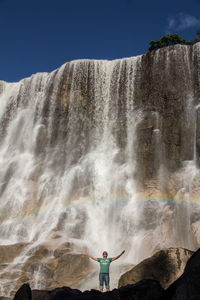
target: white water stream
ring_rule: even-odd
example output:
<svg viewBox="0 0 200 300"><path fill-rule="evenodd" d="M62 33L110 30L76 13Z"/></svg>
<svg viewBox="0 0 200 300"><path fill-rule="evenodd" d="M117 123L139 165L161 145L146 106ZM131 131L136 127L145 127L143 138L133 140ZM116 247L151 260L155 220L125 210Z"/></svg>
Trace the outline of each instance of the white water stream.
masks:
<svg viewBox="0 0 200 300"><path fill-rule="evenodd" d="M24 242L30 244L23 254L6 271L10 270L17 264L25 262L29 250L40 244L46 243L59 233L60 239L76 244L78 253L84 252L87 247L94 256L99 256L106 248L113 257L126 247L127 256L133 261L135 251L131 250L135 240L128 237L137 238L135 227L140 217L141 203L139 208L136 192L134 174L135 169L136 127L141 118L141 113L134 110L134 84L136 65L140 61L140 57L135 58L112 61L75 61L50 74L37 74L18 83L12 84L2 83L3 89L0 100L1 106L2 137L0 148L0 166L1 198L0 217L1 221L0 232L0 241L2 245ZM125 149L120 149L118 130L121 130L125 145ZM59 107L68 116L56 120L56 114ZM92 104L92 114L84 114L83 106ZM59 92L61 82L65 89L65 96L61 98ZM123 88L124 102L119 105L120 100L120 88ZM114 276L115 286L119 275L119 269ZM38 282L39 270L36 275L35 282ZM90 90L86 87L90 83ZM92 101L89 104L83 101ZM123 121L122 116L126 115ZM90 76L92 80L88 82Z"/></svg>

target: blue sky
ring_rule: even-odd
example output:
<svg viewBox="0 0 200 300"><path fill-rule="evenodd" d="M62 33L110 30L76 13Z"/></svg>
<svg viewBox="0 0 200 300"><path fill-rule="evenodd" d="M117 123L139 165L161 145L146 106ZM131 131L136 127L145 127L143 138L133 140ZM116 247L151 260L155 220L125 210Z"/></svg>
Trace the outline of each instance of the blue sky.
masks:
<svg viewBox="0 0 200 300"><path fill-rule="evenodd" d="M142 54L148 51L150 41L154 39L160 39L161 36L167 33L177 33L182 37L188 40L197 37L195 33L196 29L200 28L200 0L151 0L41 0L0 0L0 41L1 45L0 50L0 80L11 81L17 81L38 72L48 72L57 68L66 61L82 58L99 59L111 59L134 56Z"/></svg>

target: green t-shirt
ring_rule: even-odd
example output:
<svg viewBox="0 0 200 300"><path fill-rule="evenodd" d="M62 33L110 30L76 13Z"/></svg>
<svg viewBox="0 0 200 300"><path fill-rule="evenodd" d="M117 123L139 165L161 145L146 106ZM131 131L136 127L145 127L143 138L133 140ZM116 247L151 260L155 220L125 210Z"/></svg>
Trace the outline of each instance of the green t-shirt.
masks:
<svg viewBox="0 0 200 300"><path fill-rule="evenodd" d="M100 273L109 273L109 268L111 261L112 263L112 258L98 258L98 262L100 263Z"/></svg>

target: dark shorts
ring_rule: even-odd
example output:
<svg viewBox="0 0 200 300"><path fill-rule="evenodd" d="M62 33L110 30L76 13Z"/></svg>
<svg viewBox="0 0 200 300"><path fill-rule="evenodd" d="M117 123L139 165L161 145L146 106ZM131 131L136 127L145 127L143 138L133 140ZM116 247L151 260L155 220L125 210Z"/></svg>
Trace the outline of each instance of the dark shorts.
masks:
<svg viewBox="0 0 200 300"><path fill-rule="evenodd" d="M110 282L109 277L109 273L99 273L99 282L100 288L104 288L103 287L105 283L106 288L109 289L109 280Z"/></svg>

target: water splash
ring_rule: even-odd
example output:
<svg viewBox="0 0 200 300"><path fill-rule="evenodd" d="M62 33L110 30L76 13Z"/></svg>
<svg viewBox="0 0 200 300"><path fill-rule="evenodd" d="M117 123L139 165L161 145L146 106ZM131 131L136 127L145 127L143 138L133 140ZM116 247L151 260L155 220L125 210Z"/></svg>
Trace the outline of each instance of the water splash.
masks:
<svg viewBox="0 0 200 300"><path fill-rule="evenodd" d="M139 61L140 57L128 59L112 61L76 61L65 65L50 74L39 74L21 81L13 87L13 91L9 88L12 100L2 105L2 116L9 118L9 122L5 123L0 151L1 170L0 175L2 184L0 192L2 197L0 213L1 222L0 231L2 244L22 242L27 242L31 245L22 254L18 259L17 263L23 265L27 259L30 249L51 239L56 233L77 245L77 251L81 252L86 247L96 250L96 255L107 248L114 255L121 250L124 243L131 249L131 245L127 239L127 233L131 236L139 219L139 206L137 201L135 181L135 169L136 129L142 114L134 109L134 84L136 65ZM38 283L39 269L32 275ZM9 96L4 92L3 96L6 100ZM12 269L17 264L13 262ZM123 149L121 143L125 145Z"/></svg>

